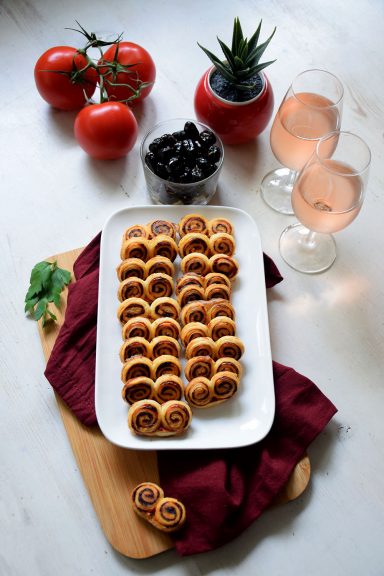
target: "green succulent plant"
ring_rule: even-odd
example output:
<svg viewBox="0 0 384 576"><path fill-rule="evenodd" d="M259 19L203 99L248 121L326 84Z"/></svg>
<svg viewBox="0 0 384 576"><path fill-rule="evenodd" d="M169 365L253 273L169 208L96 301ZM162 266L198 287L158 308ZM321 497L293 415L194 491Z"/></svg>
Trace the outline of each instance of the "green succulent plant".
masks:
<svg viewBox="0 0 384 576"><path fill-rule="evenodd" d="M262 21L261 19L256 30L250 39L244 38L239 18L235 17L234 23L231 49L221 40L217 38L225 57L224 61L221 60L211 52L198 43L199 47L205 52L216 68L233 86L240 90L248 90L254 88L256 84L255 82L246 83L250 80L262 70L274 62L275 60L259 63L260 59L270 42L276 30L276 26L268 39L263 44L258 44Z"/></svg>

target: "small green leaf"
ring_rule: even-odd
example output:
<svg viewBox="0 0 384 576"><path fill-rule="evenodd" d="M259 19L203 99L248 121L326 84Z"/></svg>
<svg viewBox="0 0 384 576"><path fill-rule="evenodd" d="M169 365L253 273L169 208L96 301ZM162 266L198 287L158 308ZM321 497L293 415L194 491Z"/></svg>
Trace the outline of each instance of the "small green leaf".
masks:
<svg viewBox="0 0 384 576"><path fill-rule="evenodd" d="M34 317L37 322L46 312L48 304L48 300L45 297L38 301L36 308L35 307Z"/></svg>
<svg viewBox="0 0 384 576"><path fill-rule="evenodd" d="M248 43L248 46L249 52L253 51L253 49L257 46L261 29L262 21L261 19L255 32L250 39Z"/></svg>
<svg viewBox="0 0 384 576"><path fill-rule="evenodd" d="M233 70L235 67L235 60L233 56L231 51L227 45L218 38L217 39L221 47L226 59Z"/></svg>
<svg viewBox="0 0 384 576"><path fill-rule="evenodd" d="M38 301L40 297L36 296L25 300L25 306L24 311L27 312L31 312Z"/></svg>
<svg viewBox="0 0 384 576"><path fill-rule="evenodd" d="M47 308L46 312L50 317L52 320L56 321L57 319L56 315L49 309Z"/></svg>

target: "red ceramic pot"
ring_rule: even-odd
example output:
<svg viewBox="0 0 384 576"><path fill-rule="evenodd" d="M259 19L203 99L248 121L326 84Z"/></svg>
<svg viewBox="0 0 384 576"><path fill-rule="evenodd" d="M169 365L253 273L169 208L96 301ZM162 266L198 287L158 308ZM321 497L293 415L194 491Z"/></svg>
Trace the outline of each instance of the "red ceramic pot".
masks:
<svg viewBox="0 0 384 576"><path fill-rule="evenodd" d="M255 138L265 129L273 113L274 98L272 88L265 73L260 72L264 85L260 93L254 98L245 102L231 102L220 97L213 91L210 85L210 76L214 69L212 66L201 78L196 88L194 102L196 116L199 121L208 125L218 134L223 142L227 144L239 144Z"/></svg>

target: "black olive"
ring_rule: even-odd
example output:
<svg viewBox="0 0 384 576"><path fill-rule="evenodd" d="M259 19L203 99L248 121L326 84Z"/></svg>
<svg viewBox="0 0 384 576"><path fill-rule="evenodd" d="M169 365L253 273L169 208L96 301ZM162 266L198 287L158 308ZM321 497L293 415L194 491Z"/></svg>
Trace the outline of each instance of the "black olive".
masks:
<svg viewBox="0 0 384 576"><path fill-rule="evenodd" d="M190 183L193 182L192 174L191 173L191 169L189 166L185 166L184 169L183 173L181 174L179 178L180 182L186 183Z"/></svg>
<svg viewBox="0 0 384 576"><path fill-rule="evenodd" d="M197 166L196 166L191 170L192 180L196 182L201 180L205 178L204 177L202 170Z"/></svg>
<svg viewBox="0 0 384 576"><path fill-rule="evenodd" d="M166 170L167 168L168 173L174 176L175 175L181 174L183 170L183 164L181 158L175 156L171 158L170 159L166 165Z"/></svg>
<svg viewBox="0 0 384 576"><path fill-rule="evenodd" d="M173 155L173 150L171 146L167 146L165 147L160 149L158 153L158 157L161 161L166 163Z"/></svg>
<svg viewBox="0 0 384 576"><path fill-rule="evenodd" d="M156 154L158 152L161 143L160 138L156 138L150 143L148 147L149 151L150 151Z"/></svg>
<svg viewBox="0 0 384 576"><path fill-rule="evenodd" d="M157 162L155 172L159 177L164 178L166 179L168 176L168 172L164 163L160 162Z"/></svg>
<svg viewBox="0 0 384 576"><path fill-rule="evenodd" d="M172 135L173 134L165 134L160 137L160 147L162 148L166 147L171 146L174 144L175 144L176 140Z"/></svg>
<svg viewBox="0 0 384 576"><path fill-rule="evenodd" d="M195 150L196 148L196 153L197 155L201 155L201 154L205 153L205 152L201 143L199 139L196 139L194 142Z"/></svg>
<svg viewBox="0 0 384 576"><path fill-rule="evenodd" d="M147 152L147 154L145 156L145 161L149 168L153 171L155 170L156 162L156 158L154 153L152 152Z"/></svg>
<svg viewBox="0 0 384 576"><path fill-rule="evenodd" d="M199 133L198 129L194 123L189 121L187 121L184 126L184 130L187 137L188 138L192 139L196 139L199 137Z"/></svg>
<svg viewBox="0 0 384 576"><path fill-rule="evenodd" d="M215 164L212 164L208 162L204 169L204 173L205 177L207 177L211 175L216 171L217 167Z"/></svg>
<svg viewBox="0 0 384 576"><path fill-rule="evenodd" d="M221 156L221 152L219 147L217 145L213 145L209 147L207 156L208 160L212 163L215 163L219 161Z"/></svg>
<svg viewBox="0 0 384 576"><path fill-rule="evenodd" d="M184 130L180 130L180 131L173 132L172 135L177 141L181 141L185 139L186 137L185 131Z"/></svg>
<svg viewBox="0 0 384 576"><path fill-rule="evenodd" d="M216 138L214 134L209 130L205 130L200 133L200 139L204 146L208 148L216 142Z"/></svg>
<svg viewBox="0 0 384 576"><path fill-rule="evenodd" d="M173 147L174 154L178 156L182 154L182 150L183 146L181 141L177 141L173 146L172 149Z"/></svg>

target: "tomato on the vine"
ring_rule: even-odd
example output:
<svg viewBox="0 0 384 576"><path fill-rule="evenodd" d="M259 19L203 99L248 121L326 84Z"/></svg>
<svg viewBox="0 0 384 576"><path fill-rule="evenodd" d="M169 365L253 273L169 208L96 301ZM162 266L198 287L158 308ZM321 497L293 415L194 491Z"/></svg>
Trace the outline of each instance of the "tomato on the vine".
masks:
<svg viewBox="0 0 384 576"><path fill-rule="evenodd" d="M85 56L72 47L66 46L59 46L51 48L41 55L35 66L34 72L35 82L38 90L43 99L47 101L53 107L64 110L71 110L81 108L86 102L84 91L89 99L93 95L98 81L98 75L95 69L91 67L86 69L84 73L78 74L78 71L83 69L87 64L87 60Z"/></svg>
<svg viewBox="0 0 384 576"><path fill-rule="evenodd" d="M79 144L90 156L100 159L116 159L125 156L133 147L137 138L138 129L137 122L134 115L127 105L117 102L103 102L105 103L91 105L84 107L79 113L76 118L74 128L75 136Z"/></svg>
<svg viewBox="0 0 384 576"><path fill-rule="evenodd" d="M120 65L130 66L127 71L120 71L116 73L107 69L100 68L100 72L105 74L104 79L104 86L110 100L124 101L132 97L139 86L142 82L151 84L142 89L139 96L131 102L135 102L143 100L151 92L156 76L156 70L154 62L151 56L143 47L131 42L120 42L119 44L113 45L107 49L99 63L117 61ZM129 84L135 89L133 90L128 86L114 86L109 83L120 84Z"/></svg>

